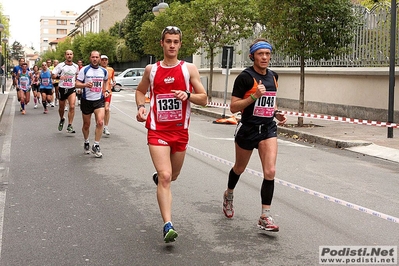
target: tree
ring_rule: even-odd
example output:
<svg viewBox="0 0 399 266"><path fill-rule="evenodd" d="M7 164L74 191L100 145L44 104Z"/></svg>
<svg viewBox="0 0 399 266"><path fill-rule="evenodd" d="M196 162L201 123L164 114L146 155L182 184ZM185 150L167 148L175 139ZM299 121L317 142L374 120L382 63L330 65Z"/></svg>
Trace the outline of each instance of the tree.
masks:
<svg viewBox="0 0 399 266"><path fill-rule="evenodd" d="M147 21L143 23L139 36L142 41L143 45L143 53L153 55L158 59L163 59L163 51L160 45L161 34L165 27L170 25L177 26L182 31L183 39L182 46L179 52L179 58L184 58L196 53L199 47L195 40L196 39L191 24L186 23L185 16L181 14L186 13L188 8L186 4L182 4L178 2L170 4L170 8L169 8L164 12L160 14L151 21Z"/></svg>
<svg viewBox="0 0 399 266"><path fill-rule="evenodd" d="M144 50L144 46L141 38L137 38L142 30L142 25L147 21L151 21L154 19L154 15L152 12L153 7L159 4L160 0L153 0L149 1L145 0L128 0L127 5L130 10L123 23L122 28L123 35L126 40L126 44L130 49L136 56L141 57L145 55ZM189 0L167 0L168 4L170 5L175 2L180 3L186 3L191 1ZM176 22L169 25L177 25ZM163 27L168 26L168 25L163 25Z"/></svg>
<svg viewBox="0 0 399 266"><path fill-rule="evenodd" d="M352 43L356 19L352 7L351 0L298 0L294 1L286 0L261 0L259 3L259 9L261 14L268 14L271 9L274 14L261 17L261 23L266 25L266 33L274 46L283 54L294 57L298 57L300 61L300 81L299 112L302 113L304 109L305 73L305 60L310 59L319 60L323 59L328 60L334 56L343 54L349 50L348 46ZM298 126L303 126L303 119L301 116L298 120Z"/></svg>
<svg viewBox="0 0 399 266"><path fill-rule="evenodd" d="M15 42L11 45L11 57L12 59L19 60L19 59L23 53L23 48L21 44L17 41L13 41Z"/></svg>
<svg viewBox="0 0 399 266"><path fill-rule="evenodd" d="M256 17L258 13L254 0L235 0L233 4L231 0L197 0L190 2L190 7L186 15L186 19L185 23L189 23L192 28L200 47L204 48L208 58L210 58L210 76L208 90L208 101L212 101L212 90L214 62L214 58L224 45L231 45L240 40L252 36Z"/></svg>
<svg viewBox="0 0 399 266"><path fill-rule="evenodd" d="M83 62L88 62L90 54L93 50L99 51L101 54L105 54L108 56L110 64L116 60L115 48L116 44L116 37L110 35L108 32L103 31L99 33L89 33L83 36L79 36L79 38L75 38L73 42L73 48L76 48L76 51L81 58L76 57L85 61ZM75 41L77 43L75 46ZM74 50L75 53L75 49Z"/></svg>

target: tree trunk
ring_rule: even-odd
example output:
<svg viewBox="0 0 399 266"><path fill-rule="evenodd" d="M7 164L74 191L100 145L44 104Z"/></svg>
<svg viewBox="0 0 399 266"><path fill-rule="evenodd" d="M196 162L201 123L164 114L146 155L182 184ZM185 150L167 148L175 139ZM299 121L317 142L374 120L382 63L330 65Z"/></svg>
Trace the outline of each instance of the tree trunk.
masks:
<svg viewBox="0 0 399 266"><path fill-rule="evenodd" d="M213 78L214 60L214 50L212 49L209 50L210 60L210 71L209 75L208 90L208 102L212 102L212 90Z"/></svg>
<svg viewBox="0 0 399 266"><path fill-rule="evenodd" d="M305 81L305 65L304 58L302 55L300 58L300 86L299 105L299 113L303 113L304 111L304 99ZM298 126L301 127L303 126L303 117L298 117Z"/></svg>

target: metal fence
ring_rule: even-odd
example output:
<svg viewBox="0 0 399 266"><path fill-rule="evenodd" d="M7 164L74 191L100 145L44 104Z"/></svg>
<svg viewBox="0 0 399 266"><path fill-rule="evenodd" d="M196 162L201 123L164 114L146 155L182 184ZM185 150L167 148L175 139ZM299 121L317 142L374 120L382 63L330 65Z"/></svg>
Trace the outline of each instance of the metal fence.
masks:
<svg viewBox="0 0 399 266"><path fill-rule="evenodd" d="M323 60L317 61L310 59L305 61L306 66L311 67L378 67L389 66L390 44L391 8L390 4L385 3L381 3L375 5L371 10L358 5L353 6L354 13L360 18L360 22L355 30L355 34L354 40L351 46L351 52L344 55L334 57L329 60ZM248 57L248 48L254 37L248 39L242 40L234 45L233 64L233 68L243 68L252 64ZM295 58L284 56L277 51L272 54L271 66L280 67L299 67L300 63L299 58ZM210 60L205 56L207 55L202 49L201 58L201 68L209 68L210 64ZM398 34L396 34L396 52L395 65L399 66L399 43ZM214 61L214 67L219 68L222 64L222 56L220 50ZM258 36L266 29L258 25L254 32L254 36ZM396 6L396 13L398 9ZM397 25L397 32L399 28Z"/></svg>

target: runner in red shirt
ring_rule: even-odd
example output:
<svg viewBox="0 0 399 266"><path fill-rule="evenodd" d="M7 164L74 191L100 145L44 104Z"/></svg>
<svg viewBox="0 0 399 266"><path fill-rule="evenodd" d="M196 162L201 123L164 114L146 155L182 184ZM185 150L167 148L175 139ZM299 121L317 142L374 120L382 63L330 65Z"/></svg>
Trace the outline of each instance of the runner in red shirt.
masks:
<svg viewBox="0 0 399 266"><path fill-rule="evenodd" d="M182 32L178 27L168 26L163 30L160 43L163 48L164 59L152 65L147 65L142 80L136 89L136 103L138 108L137 121L146 123L148 144L150 153L156 172L152 177L157 186L157 196L159 208L164 222L163 232L165 243L173 242L178 235L173 226L171 219L172 205L171 182L176 180L182 167L189 139L188 132L191 111L190 103L206 106L207 100L206 92L200 80L198 69L193 64L178 60L178 52L182 44ZM150 89L150 109L147 117L145 105L145 98L148 88Z"/></svg>

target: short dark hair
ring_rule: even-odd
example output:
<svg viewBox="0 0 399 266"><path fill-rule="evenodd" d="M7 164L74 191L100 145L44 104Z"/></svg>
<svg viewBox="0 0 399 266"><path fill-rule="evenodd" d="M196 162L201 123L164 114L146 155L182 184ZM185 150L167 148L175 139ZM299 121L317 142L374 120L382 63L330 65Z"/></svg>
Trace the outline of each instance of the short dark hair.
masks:
<svg viewBox="0 0 399 266"><path fill-rule="evenodd" d="M162 32L161 36L161 40L163 41L165 36L167 33L170 34L179 34L180 40L181 42L182 38L182 32L178 27L174 26L167 26L167 28L166 26Z"/></svg>

